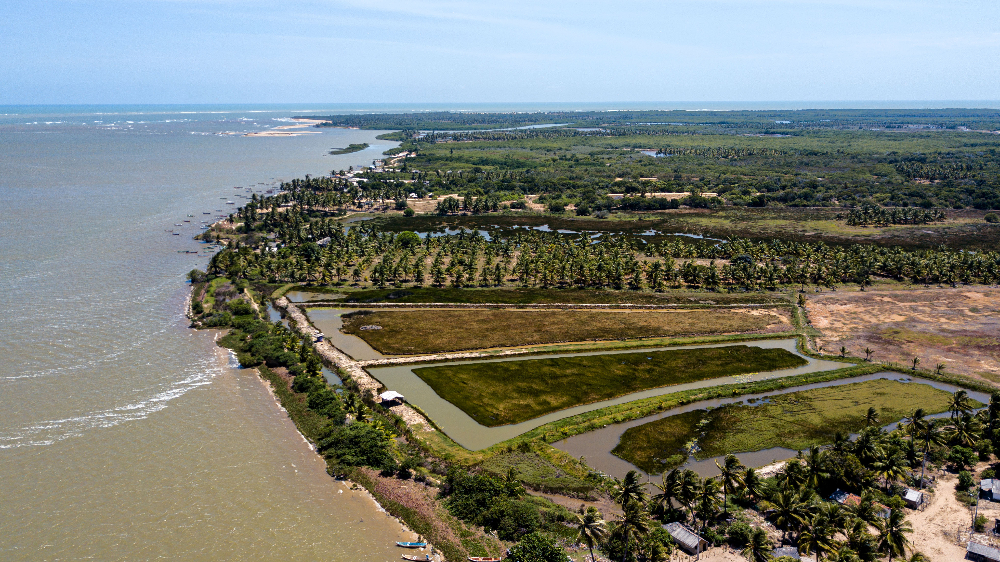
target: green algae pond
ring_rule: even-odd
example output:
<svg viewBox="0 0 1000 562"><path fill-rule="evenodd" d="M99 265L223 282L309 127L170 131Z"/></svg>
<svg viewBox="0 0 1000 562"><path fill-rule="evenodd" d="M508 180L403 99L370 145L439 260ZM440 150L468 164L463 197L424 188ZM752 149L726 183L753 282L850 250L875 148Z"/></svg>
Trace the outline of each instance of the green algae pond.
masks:
<svg viewBox="0 0 1000 562"><path fill-rule="evenodd" d="M920 406L932 414L945 412L951 395L960 387L891 372L885 372L738 397L699 401L650 416L609 426L557 442L552 445L578 458L583 457L591 468L619 477L636 468L647 475L655 475L679 466L694 470L705 477L719 474L714 462L733 452L746 466L757 467L795 456L796 450L831 442L836 432L853 433L864 427L864 415L870 406L878 409L882 422L892 422L888 428ZM970 397L982 403L989 402L989 395L969 390Z"/></svg>
<svg viewBox="0 0 1000 562"><path fill-rule="evenodd" d="M407 401L423 410L451 439L467 449L478 450L491 446L551 422L583 413L636 400L688 390L737 383L744 383L844 368L851 364L809 358L797 352L795 339L777 339L748 342L665 347L640 350L641 357L653 357L650 353L668 351L742 347L786 351L798 366L767 371L749 372L737 368L715 377L698 380L681 380L677 383L636 391L626 390L626 394L570 406L559 404L560 408L526 420L488 427L437 392L414 371L423 369L472 365L493 369L498 363L503 370L531 369L539 360L560 359L576 359L592 356L607 357L601 361L610 361L624 355L635 355L637 350L553 354L411 365L388 366L368 369L371 374L388 388L404 395Z"/></svg>

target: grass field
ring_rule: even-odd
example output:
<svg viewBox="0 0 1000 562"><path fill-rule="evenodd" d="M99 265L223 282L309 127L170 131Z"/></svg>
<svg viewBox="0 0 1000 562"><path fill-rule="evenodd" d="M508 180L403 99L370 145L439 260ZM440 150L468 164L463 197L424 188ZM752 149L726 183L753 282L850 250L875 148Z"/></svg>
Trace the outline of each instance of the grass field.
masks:
<svg viewBox="0 0 1000 562"><path fill-rule="evenodd" d="M638 338L790 331L792 327L785 310L764 310L742 311L720 310L634 311L547 310L486 309L482 310L433 309L429 310L400 310L365 312L344 317L342 332L359 336L382 354L399 355L595 340L621 340ZM363 326L380 325L380 330L361 330Z"/></svg>
<svg viewBox="0 0 1000 562"><path fill-rule="evenodd" d="M863 429L865 415L869 407L878 409L880 423L887 424L900 420L920 406L929 414L946 411L950 397L949 393L924 384L908 383L880 379L870 381L790 393L773 397L754 405L729 405L708 411L702 410L665 418L627 430L612 453L653 474L679 466L687 460L686 444L696 440L699 447L696 458L703 459L732 453L756 451L777 447L800 450L811 446L830 442L838 431L847 434Z"/></svg>
<svg viewBox="0 0 1000 562"><path fill-rule="evenodd" d="M491 427L522 422L555 411L608 399L648 389L727 376L795 367L806 364L806 360L782 349L768 349L739 345L724 347L565 357L558 358L433 366L414 369L414 373L431 386L438 395L457 406L480 424Z"/></svg>
<svg viewBox="0 0 1000 562"><path fill-rule="evenodd" d="M565 471L533 452L512 452L494 456L481 463L481 468L497 476L505 477L512 468L516 471L518 479L531 488L536 490L566 493L587 494L594 490L595 484Z"/></svg>

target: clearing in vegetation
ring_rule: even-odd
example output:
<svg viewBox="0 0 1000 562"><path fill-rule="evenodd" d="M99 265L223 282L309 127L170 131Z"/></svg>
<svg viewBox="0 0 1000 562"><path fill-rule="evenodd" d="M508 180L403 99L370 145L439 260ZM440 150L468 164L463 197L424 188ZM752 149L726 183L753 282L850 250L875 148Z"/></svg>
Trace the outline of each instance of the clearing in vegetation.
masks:
<svg viewBox="0 0 1000 562"><path fill-rule="evenodd" d="M621 340L639 338L718 334L774 333L792 330L787 310L782 309L641 311L586 310L432 309L423 310L362 311L345 317L342 332L359 336L381 353L391 355L415 354L593 340Z"/></svg>
<svg viewBox="0 0 1000 562"><path fill-rule="evenodd" d="M797 367L807 364L806 360L783 349L768 349L743 345L721 347L562 357L555 358L445 365L413 369L414 373L432 387L437 394L458 407L480 424L490 427L519 423L559 410L609 399L648 389L735 375Z"/></svg>
<svg viewBox="0 0 1000 562"><path fill-rule="evenodd" d="M944 365L943 372L977 376L1000 383L1000 290L983 287L958 287L908 290L851 292L841 291L810 295L805 304L813 326L823 333L816 341L828 353L837 353L843 345L851 356L865 357L865 348L873 350L872 360L882 362L890 361L904 366L909 365L914 357L920 358L919 369L935 370L938 365Z"/></svg>
<svg viewBox="0 0 1000 562"><path fill-rule="evenodd" d="M877 379L858 383L795 392L771 397L756 404L727 405L709 411L701 410L668 417L626 430L612 453L652 475L680 466L686 462L692 444L696 442L698 447L695 458L702 459L733 453L758 451L776 447L798 450L832 441L837 431L846 435L865 428L865 414L870 406L879 411L879 424L887 424L900 420L920 406L929 414L939 413L947 410L951 394L924 384Z"/></svg>

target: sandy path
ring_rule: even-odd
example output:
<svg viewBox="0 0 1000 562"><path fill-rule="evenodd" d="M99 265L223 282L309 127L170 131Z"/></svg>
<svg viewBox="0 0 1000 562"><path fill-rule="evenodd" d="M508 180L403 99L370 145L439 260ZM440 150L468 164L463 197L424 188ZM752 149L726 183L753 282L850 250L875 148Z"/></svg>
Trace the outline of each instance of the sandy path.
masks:
<svg viewBox="0 0 1000 562"><path fill-rule="evenodd" d="M362 393L369 389L375 394L382 388L382 384L365 371L360 364L326 341L320 342L315 342L316 337L320 332L311 325L299 308L283 297L275 301L275 305L283 310L295 321L297 330L303 334L309 336L313 343L314 349L325 359L347 374L358 386ZM413 430L434 431L426 419L405 403L388 408L394 413L400 416ZM374 400L379 401L378 395Z"/></svg>
<svg viewBox="0 0 1000 562"><path fill-rule="evenodd" d="M965 559L966 549L956 543L956 535L959 529L968 530L971 520L971 512L955 498L954 491L958 476L951 474L945 474L937 481L931 501L924 511L907 511L907 518L916 532L910 535L913 551L921 552L936 562L942 561L961 560Z"/></svg>

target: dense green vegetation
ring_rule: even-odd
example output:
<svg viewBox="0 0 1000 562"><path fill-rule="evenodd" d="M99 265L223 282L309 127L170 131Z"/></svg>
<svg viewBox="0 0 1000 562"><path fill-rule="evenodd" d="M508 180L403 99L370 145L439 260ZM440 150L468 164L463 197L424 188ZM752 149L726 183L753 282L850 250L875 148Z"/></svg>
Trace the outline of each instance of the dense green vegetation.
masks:
<svg viewBox="0 0 1000 562"><path fill-rule="evenodd" d="M404 129L392 138L405 141L398 151L417 155L407 159L402 171L417 175L417 195L429 192L481 196L496 194L501 200L514 200L528 194L546 194L546 201L575 202L594 211L615 206L605 198L607 193L718 192L731 205L843 206L870 202L893 206L975 207L981 209L1000 208L996 154L1000 139L986 133L996 131L1000 115L996 110L808 110L804 111L662 112L590 112L507 114L437 113L414 115L330 116L330 125ZM564 124L558 127L500 131L469 131L473 129L507 128L542 124ZM391 185L400 178L373 172L367 179ZM456 132L419 134L415 129L444 129Z"/></svg>
<svg viewBox="0 0 1000 562"><path fill-rule="evenodd" d="M891 423L903 418L918 404L928 415L947 411L950 395L927 385L878 379L870 381L789 393L769 398L758 404L728 405L706 411L696 411L668 417L629 429L623 434L620 443L612 452L651 474L657 474L684 464L693 448L695 458L702 459L733 453L755 451L776 447L803 449L832 442L836 435L855 433L865 427L868 408L875 408L882 423Z"/></svg>
<svg viewBox="0 0 1000 562"><path fill-rule="evenodd" d="M740 333L760 331L773 324L781 325L780 317L723 310L648 311L570 310L539 310L483 309L479 310L433 309L426 310L360 311L343 315L343 332L359 336L382 354L398 355L543 344L558 342L575 342L589 340L619 340L669 336Z"/></svg>
<svg viewBox="0 0 1000 562"><path fill-rule="evenodd" d="M579 405L601 401L652 388L729 376L801 366L807 364L805 360L784 350L735 345L722 347L628 353L572 356L556 358L445 365L416 368L412 371L432 387L437 394L457 406L480 424L491 427L522 422L552 412Z"/></svg>
<svg viewBox="0 0 1000 562"><path fill-rule="evenodd" d="M213 256L208 272L236 279L263 280L274 284L286 282L353 283L383 288L388 286L483 287L599 288L658 292L673 288L706 289L714 291L776 290L787 285L833 287L850 282L865 287L878 278L922 284L993 283L1000 281L1000 253L993 251L973 252L938 249L908 251L901 248L872 245L832 246L821 243L761 242L740 239L722 242L667 239L658 242L628 237L602 237L596 244L591 237L520 229L493 233L490 240L476 232L424 238L421 243L399 242L402 235L365 224L345 231L337 222L326 220L311 222L290 212L283 212L253 227L261 232L275 232L285 247L268 252L268 237L253 234ZM330 240L322 246L309 240Z"/></svg>
<svg viewBox="0 0 1000 562"><path fill-rule="evenodd" d="M340 155L347 154L360 151L369 148L370 145L367 143L353 143L344 148L335 148L331 149L328 153L330 155Z"/></svg>

